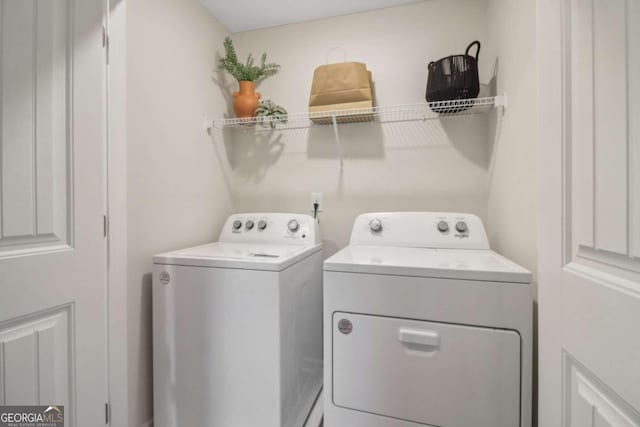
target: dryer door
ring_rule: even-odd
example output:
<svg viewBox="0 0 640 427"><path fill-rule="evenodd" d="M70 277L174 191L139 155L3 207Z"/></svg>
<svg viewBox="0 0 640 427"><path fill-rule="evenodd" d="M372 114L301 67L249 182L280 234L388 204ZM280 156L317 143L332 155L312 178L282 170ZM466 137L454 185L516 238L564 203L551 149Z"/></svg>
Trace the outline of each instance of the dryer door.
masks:
<svg viewBox="0 0 640 427"><path fill-rule="evenodd" d="M451 427L512 427L520 425L520 335L513 331L337 312L333 315L333 402L337 406L432 426Z"/></svg>

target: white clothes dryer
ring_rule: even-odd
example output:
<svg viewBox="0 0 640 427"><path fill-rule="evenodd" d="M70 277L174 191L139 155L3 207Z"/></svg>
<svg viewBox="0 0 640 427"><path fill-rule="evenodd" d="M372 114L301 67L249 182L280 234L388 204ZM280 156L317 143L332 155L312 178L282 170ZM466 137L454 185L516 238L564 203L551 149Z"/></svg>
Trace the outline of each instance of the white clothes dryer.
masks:
<svg viewBox="0 0 640 427"><path fill-rule="evenodd" d="M481 220L473 215L452 213L401 212L364 214L356 218L349 245L324 262L324 427L531 427L532 317L531 273L491 250Z"/></svg>

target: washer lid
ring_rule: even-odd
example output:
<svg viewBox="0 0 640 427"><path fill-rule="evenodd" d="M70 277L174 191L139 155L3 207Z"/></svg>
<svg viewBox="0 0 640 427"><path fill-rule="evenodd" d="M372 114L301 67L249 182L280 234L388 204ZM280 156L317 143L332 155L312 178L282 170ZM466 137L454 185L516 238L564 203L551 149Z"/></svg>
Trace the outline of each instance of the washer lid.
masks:
<svg viewBox="0 0 640 427"><path fill-rule="evenodd" d="M377 246L350 245L326 260L324 264L324 271L426 277L503 282L531 283L531 273L504 257L490 250L450 249L417 248Z"/></svg>
<svg viewBox="0 0 640 427"><path fill-rule="evenodd" d="M280 271L284 269L315 252L321 250L321 244L310 246L252 243L240 243L216 242L204 245L161 254L154 256L153 260L155 264L160 264L241 269Z"/></svg>

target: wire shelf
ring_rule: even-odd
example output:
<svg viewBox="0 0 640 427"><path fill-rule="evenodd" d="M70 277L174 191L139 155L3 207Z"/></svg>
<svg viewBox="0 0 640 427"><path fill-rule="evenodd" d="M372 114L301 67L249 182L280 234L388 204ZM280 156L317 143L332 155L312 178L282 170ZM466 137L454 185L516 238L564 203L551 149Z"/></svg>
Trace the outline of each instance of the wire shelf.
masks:
<svg viewBox="0 0 640 427"><path fill-rule="evenodd" d="M292 113L279 117L226 118L214 120L210 123L210 128L279 129L279 130L296 129L317 125L325 125L349 123L377 122L381 123L411 121L432 120L447 117L452 117L487 113L496 107L505 107L505 96L500 96L461 100L455 100L427 103L386 106L380 106L371 108L339 110L309 113Z"/></svg>

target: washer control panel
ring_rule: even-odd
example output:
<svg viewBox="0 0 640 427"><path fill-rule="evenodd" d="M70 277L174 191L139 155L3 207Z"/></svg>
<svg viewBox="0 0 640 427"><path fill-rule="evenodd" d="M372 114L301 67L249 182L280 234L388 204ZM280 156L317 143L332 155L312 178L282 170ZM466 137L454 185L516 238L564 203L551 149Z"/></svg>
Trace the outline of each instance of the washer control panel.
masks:
<svg viewBox="0 0 640 427"><path fill-rule="evenodd" d="M313 244L320 243L319 229L316 221L309 215L278 213L246 213L231 215L227 220L220 235L219 241L226 242L245 242L289 244Z"/></svg>
<svg viewBox="0 0 640 427"><path fill-rule="evenodd" d="M375 233L377 233L381 232L383 228L382 221L377 218L373 218L369 223L370 230Z"/></svg>
<svg viewBox="0 0 640 427"><path fill-rule="evenodd" d="M351 244L372 245L382 245L406 247L451 248L466 249L489 249L488 239L481 220L473 214L436 212L389 212L385 213L371 213L360 215L355 221L351 237Z"/></svg>
<svg viewBox="0 0 640 427"><path fill-rule="evenodd" d="M465 221L461 220L456 223L456 230L460 233L465 233L469 230Z"/></svg>
<svg viewBox="0 0 640 427"><path fill-rule="evenodd" d="M295 219L291 219L287 224L287 228L288 228L290 232L294 233L298 231L300 227L300 226L299 222Z"/></svg>

